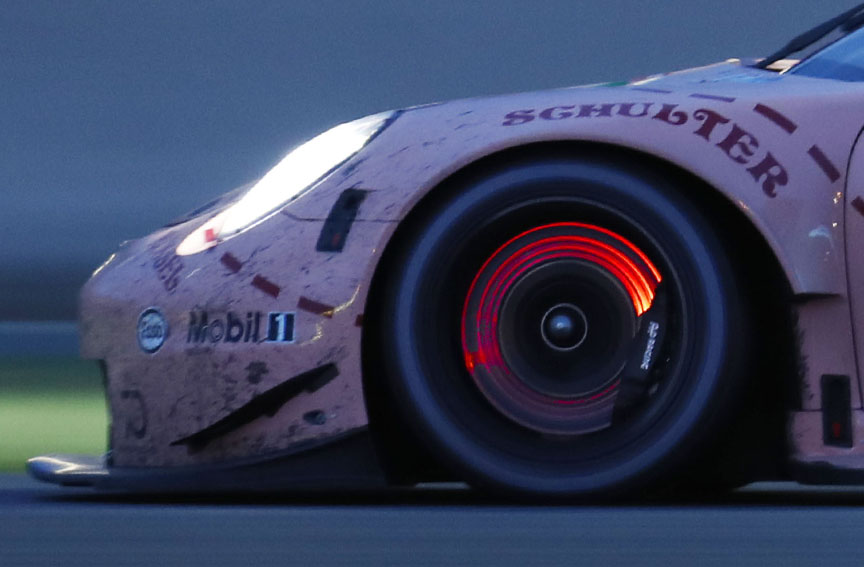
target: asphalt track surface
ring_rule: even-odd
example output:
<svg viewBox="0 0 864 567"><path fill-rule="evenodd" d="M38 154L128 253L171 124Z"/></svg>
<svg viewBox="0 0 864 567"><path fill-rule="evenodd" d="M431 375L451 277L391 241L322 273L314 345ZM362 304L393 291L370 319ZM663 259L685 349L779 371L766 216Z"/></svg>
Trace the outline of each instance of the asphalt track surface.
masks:
<svg viewBox="0 0 864 567"><path fill-rule="evenodd" d="M542 506L516 505L480 496L457 485L406 491L275 497L162 498L152 499L97 495L90 491L41 485L21 475L0 475L0 566L9 567L24 565L93 566L238 565L256 567L267 565L603 565L723 566L768 565L864 565L864 488L816 488L785 484L758 484L717 499L679 502Z"/></svg>

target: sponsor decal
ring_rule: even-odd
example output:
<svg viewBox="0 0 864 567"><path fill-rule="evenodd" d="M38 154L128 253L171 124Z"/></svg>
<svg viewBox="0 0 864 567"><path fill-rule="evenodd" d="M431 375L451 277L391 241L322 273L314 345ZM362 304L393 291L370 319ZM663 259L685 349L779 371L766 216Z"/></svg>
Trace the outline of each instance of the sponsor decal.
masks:
<svg viewBox="0 0 864 567"><path fill-rule="evenodd" d="M121 390L120 397L126 407L124 407L125 423L124 434L126 438L142 439L147 435L148 423L148 410L142 393L138 390Z"/></svg>
<svg viewBox="0 0 864 567"><path fill-rule="evenodd" d="M184 265L181 257L175 254L175 246L169 238L163 238L150 246L149 249L152 259L152 267L167 292L173 293L179 285L180 279L180 275L184 269Z"/></svg>
<svg viewBox="0 0 864 567"><path fill-rule="evenodd" d="M137 336L139 345L141 349L148 353L154 353L160 349L168 335L168 322L158 309L154 308L148 308L140 314L137 326Z"/></svg>
<svg viewBox="0 0 864 567"><path fill-rule="evenodd" d="M648 339L645 350L643 354L640 369L644 370L648 370L650 367L657 339L660 326L656 321L650 321L648 329Z"/></svg>
<svg viewBox="0 0 864 567"><path fill-rule="evenodd" d="M248 343L266 343L289 344L294 343L295 312L274 312L264 313L256 311L250 311L240 314L229 311L223 316L215 316L203 310L192 310L189 314L186 344Z"/></svg>
<svg viewBox="0 0 864 567"><path fill-rule="evenodd" d="M597 119L619 117L652 121L691 132L695 140L700 140L713 146L728 157L732 162L744 168L768 197L776 197L778 188L789 184L789 176L787 170L770 151L763 150L757 137L723 114L704 107L693 111L681 109L678 104L646 102L611 103L553 106L542 110L532 109L516 110L505 115L502 126L517 126L538 120L551 121L582 119Z"/></svg>

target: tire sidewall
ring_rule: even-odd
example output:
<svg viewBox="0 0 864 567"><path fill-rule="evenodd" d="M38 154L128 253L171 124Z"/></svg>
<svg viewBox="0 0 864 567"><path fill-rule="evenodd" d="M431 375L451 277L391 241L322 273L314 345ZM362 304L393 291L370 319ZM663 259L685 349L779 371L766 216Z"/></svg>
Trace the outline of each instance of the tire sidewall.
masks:
<svg viewBox="0 0 864 567"><path fill-rule="evenodd" d="M612 160L560 158L512 165L452 187L451 197L429 205L401 238L401 251L384 300L388 318L385 359L393 401L419 437L471 482L494 488L533 494L570 495L620 492L658 480L691 459L717 426L734 390L728 383L735 352L733 323L737 310L732 274L720 244L703 215L678 194L678 190L648 169ZM558 198L573 198L608 208L623 218L633 219L656 243L656 248L675 260L680 285L704 320L692 333L699 362L691 366L683 391L636 443L606 458L580 464L577 457L570 467L550 466L513 454L472 434L470 416L455 414L434 386L436 370L430 358L447 355L424 343L420 314L434 289L446 290L449 282L437 280L441 274L439 260L468 243L474 226L519 203Z"/></svg>

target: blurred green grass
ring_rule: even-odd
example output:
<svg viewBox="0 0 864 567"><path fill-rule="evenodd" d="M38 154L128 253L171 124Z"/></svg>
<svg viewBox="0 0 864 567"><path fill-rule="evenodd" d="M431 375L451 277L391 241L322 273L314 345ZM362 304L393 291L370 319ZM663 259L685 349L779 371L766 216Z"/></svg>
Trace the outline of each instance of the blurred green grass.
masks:
<svg viewBox="0 0 864 567"><path fill-rule="evenodd" d="M22 472L29 457L47 453L81 453L100 454L105 452L107 444L107 413L100 370L96 362L69 358L0 358L0 472Z"/></svg>

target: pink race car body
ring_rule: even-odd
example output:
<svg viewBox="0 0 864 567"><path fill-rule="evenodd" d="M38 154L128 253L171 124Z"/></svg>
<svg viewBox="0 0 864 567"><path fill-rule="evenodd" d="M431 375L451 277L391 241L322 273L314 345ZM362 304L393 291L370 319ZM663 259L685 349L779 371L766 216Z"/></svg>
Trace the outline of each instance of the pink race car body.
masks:
<svg viewBox="0 0 864 567"><path fill-rule="evenodd" d="M864 239L864 150L858 140L864 126L864 83L776 70L732 60L635 82L448 102L373 117L360 147L284 200L277 200L234 231L224 228L250 193L236 193L200 214L126 245L98 270L82 291L80 319L84 357L103 361L111 416L110 456L97 460L59 456L31 460L31 473L46 481L111 488L170 490L350 485L356 482L409 482L443 475L502 490L539 494L613 493L658 484L687 469L722 455L738 458L733 482L782 476L815 483L864 480L864 417L858 361L864 359L864 257L854 244ZM458 226L448 244L470 273L460 280L446 265L428 290L454 287L453 344L413 335L400 318L412 305L405 291L414 277L431 280L421 257L434 255L439 224L460 216L460 195L511 195L488 180L535 175L547 188L553 166L579 179L568 183L617 185L615 170L654 186L690 218L694 233L676 245L655 222L585 189L573 211L502 231L491 243ZM543 371L517 370L543 366L520 346L534 340L506 338L534 327L545 358L574 356L597 332L627 338L610 371L590 352L577 361L597 383L559 385ZM522 282L548 267L586 278L584 301L549 299L535 315L526 303L513 330L502 328ZM451 372L480 410L457 401L431 402L436 386L415 386L411 376L429 374L423 359L452 356L463 367ZM618 293L636 309L606 331L589 303L617 305ZM677 263L676 246L688 246L700 235L708 243L691 255L726 256L721 264ZM689 340L716 319L729 343L720 355L709 351L720 339ZM716 383L704 392L686 378L708 372L700 356L717 358ZM689 272L704 273L705 308L687 292ZM547 451L531 457L507 444L524 434ZM638 433L612 437L610 432L641 420L622 411L651 412ZM468 414L489 412L489 433L474 435ZM670 282L667 313L651 324L664 281ZM623 388L640 380L633 411L621 403ZM744 344L732 343L740 319L749 321ZM620 197L654 202L650 192L637 188ZM632 361L655 378L627 378ZM511 207L536 206L529 188ZM455 247L461 238L479 250L477 259ZM550 187L536 199L571 199ZM715 287L731 298L714 308ZM493 432L517 430L500 444ZM745 376L722 393L730 374ZM726 408L723 419L710 415L714 406ZM747 362L727 362L747 349ZM516 465L499 455L519 454ZM677 392L662 402L664 387Z"/></svg>

